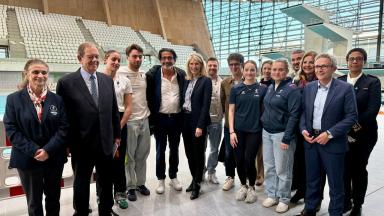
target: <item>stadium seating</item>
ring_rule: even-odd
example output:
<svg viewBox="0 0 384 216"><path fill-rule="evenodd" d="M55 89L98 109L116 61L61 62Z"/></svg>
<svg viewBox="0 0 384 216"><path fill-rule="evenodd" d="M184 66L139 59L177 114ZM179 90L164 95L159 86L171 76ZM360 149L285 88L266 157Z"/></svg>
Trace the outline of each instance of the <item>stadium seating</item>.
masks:
<svg viewBox="0 0 384 216"><path fill-rule="evenodd" d="M0 5L0 39L6 39L8 34L7 30L6 21L6 9L7 7L3 5Z"/></svg>
<svg viewBox="0 0 384 216"><path fill-rule="evenodd" d="M35 9L15 7L21 35L24 39L27 57L28 58L36 57L44 60L50 63L58 63L73 64L77 63L76 54L78 45L85 41L81 32L76 23L76 19L81 17L70 16L51 13L47 15L43 15L42 13Z"/></svg>

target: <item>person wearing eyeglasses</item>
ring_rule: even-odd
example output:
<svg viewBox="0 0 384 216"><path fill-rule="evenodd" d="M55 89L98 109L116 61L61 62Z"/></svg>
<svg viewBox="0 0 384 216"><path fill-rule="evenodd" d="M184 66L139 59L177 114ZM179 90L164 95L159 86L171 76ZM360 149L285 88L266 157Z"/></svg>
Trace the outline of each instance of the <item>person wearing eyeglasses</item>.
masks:
<svg viewBox="0 0 384 216"><path fill-rule="evenodd" d="M315 74L319 80L307 84L303 91L303 98L302 103L303 111L300 121L300 129L305 140L304 145L306 168L306 185L305 206L303 211L297 215L306 216L316 216L316 208L321 199L321 179L322 170L325 170L328 180L330 191L330 201L328 211L330 216L340 216L343 214L344 200L344 192L343 179L345 154L347 150L347 133L357 121L357 114L356 101L352 85L337 79L332 78L333 73L337 70L336 58L328 54L320 54L315 59Z"/></svg>
<svg viewBox="0 0 384 216"><path fill-rule="evenodd" d="M68 124L64 104L62 98L49 90L47 86L48 74L48 65L43 61L39 59L32 59L27 61L24 68L25 81L23 83L20 90L8 96L6 105L5 114L3 119L7 137L11 140L12 146L9 168L16 168L20 178L23 189L26 195L28 210L28 215L44 215L42 203L44 193L45 197L45 211L47 215L59 216L60 206L61 179L64 165L67 161L66 152L66 138L68 130Z"/></svg>
<svg viewBox="0 0 384 216"><path fill-rule="evenodd" d="M363 68L367 60L367 54L365 50L361 48L354 48L349 51L346 56L347 63L350 72L346 75L339 77L339 79L347 82L353 85L356 97L358 112L358 121L348 133L348 138L349 150L346 155L344 180L345 198L344 210L347 211L351 209L350 216L357 216L361 215L361 208L364 202L364 198L366 193L368 182L368 173L366 169L370 155L378 139L378 125L376 120L381 104L381 84L379 79L372 75L367 75L363 73Z"/></svg>
<svg viewBox="0 0 384 216"><path fill-rule="evenodd" d="M225 172L227 177L222 187L223 191L228 191L234 187L234 182L236 162L235 161L234 151L230 143L229 121L228 117L229 109L230 91L233 86L242 82L242 74L244 61L244 57L239 53L232 53L228 56L227 61L228 65L231 75L223 80L221 84L220 91L220 97L222 108L225 114L224 135L224 146L220 147L225 149Z"/></svg>

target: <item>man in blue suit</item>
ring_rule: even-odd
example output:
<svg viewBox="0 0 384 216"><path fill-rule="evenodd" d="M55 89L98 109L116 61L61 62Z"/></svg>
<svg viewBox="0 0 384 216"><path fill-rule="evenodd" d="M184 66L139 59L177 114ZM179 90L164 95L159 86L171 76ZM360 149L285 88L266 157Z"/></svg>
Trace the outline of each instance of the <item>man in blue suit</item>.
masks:
<svg viewBox="0 0 384 216"><path fill-rule="evenodd" d="M352 85L332 78L332 75L337 68L336 60L331 56L327 54L320 54L315 61L315 71L318 81L310 83L306 86L303 92L303 111L300 122L300 129L305 140L304 145L305 151L307 186L307 190L305 198L305 209L298 215L307 216L315 216L317 204L321 201L321 174L323 169L325 171L328 179L330 191L330 203L328 209L330 216L341 216L343 211L344 199L343 177L344 165L344 159L347 148L347 133L357 121L357 110L356 101Z"/></svg>

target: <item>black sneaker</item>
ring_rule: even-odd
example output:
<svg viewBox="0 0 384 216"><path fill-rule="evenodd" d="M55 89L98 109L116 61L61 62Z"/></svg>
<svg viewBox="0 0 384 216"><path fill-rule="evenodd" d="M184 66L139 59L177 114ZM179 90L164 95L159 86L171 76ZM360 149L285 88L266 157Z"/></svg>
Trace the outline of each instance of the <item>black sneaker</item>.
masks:
<svg viewBox="0 0 384 216"><path fill-rule="evenodd" d="M134 189L129 189L127 194L129 202L130 201L136 201L137 199L137 197Z"/></svg>
<svg viewBox="0 0 384 216"><path fill-rule="evenodd" d="M137 189L142 195L146 196L150 195L150 191L149 190L145 185L140 185L142 186L138 186Z"/></svg>

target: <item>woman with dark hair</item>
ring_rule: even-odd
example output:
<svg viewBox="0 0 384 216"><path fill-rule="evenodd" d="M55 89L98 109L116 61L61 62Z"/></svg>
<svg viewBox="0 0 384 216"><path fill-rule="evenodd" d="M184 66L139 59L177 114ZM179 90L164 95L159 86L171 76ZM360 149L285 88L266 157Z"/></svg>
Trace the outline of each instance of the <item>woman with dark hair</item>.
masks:
<svg viewBox="0 0 384 216"><path fill-rule="evenodd" d="M349 152L347 152L345 162L345 172L344 176L345 198L344 211L346 212L352 208L350 215L353 216L357 216L361 215L361 210L366 192L368 183L368 173L366 169L370 155L378 139L378 125L376 120L381 104L381 85L380 81L377 77L370 75L363 74L363 68L367 60L367 54L365 50L361 48L354 48L349 51L346 56L347 65L349 69L349 73L339 78L340 79L353 85L354 87L356 97L358 113L358 122L352 128L348 135L349 148Z"/></svg>
<svg viewBox="0 0 384 216"><path fill-rule="evenodd" d="M256 62L250 60L244 63L243 77L245 81L232 87L230 95L228 119L229 119L230 142L234 149L238 175L242 185L236 196L236 200L240 201L244 201L248 203L254 203L256 200L255 183L258 170L256 170L255 163L256 155L261 144L262 134L262 126L260 121L262 110L262 102L268 88L264 85L260 85L256 80L257 67Z"/></svg>
<svg viewBox="0 0 384 216"><path fill-rule="evenodd" d="M110 76L113 80L117 103L120 114L121 141L119 146L116 146L116 154L113 162L112 173L112 180L114 188L114 197L115 201L119 206L120 208L125 209L128 207L128 203L126 199L126 187L125 164L125 159L127 144L127 123L131 114L132 110L132 88L130 80L126 77L122 75L115 75L120 66L120 54L114 50L110 50L105 53L104 62L105 66L104 73Z"/></svg>
<svg viewBox="0 0 384 216"><path fill-rule="evenodd" d="M37 59L30 59L26 64L24 68L24 72L26 79L23 83L21 90L11 94L7 98L6 108L4 118L4 122L6 133L12 144L12 149L9 168L17 168L23 189L26 195L29 215L34 215L43 216L42 198L44 192L45 198L45 209L47 215L59 216L60 204L61 180L64 164L67 160L66 153L66 142L65 138L67 134L68 126L65 110L62 98L50 91L47 86L48 74L48 66L44 61Z"/></svg>
<svg viewBox="0 0 384 216"><path fill-rule="evenodd" d="M190 55L186 65L187 71L187 81L183 91L183 123L182 134L184 142L185 150L188 161L189 168L192 176L192 182L186 190L187 192L191 191L190 199L192 200L198 198L200 193L200 184L202 180L205 158L205 147L207 132L207 127L211 123L209 110L210 110L212 87L211 79L207 77L207 73L205 67L205 63L201 55L195 53Z"/></svg>
<svg viewBox="0 0 384 216"><path fill-rule="evenodd" d="M271 77L271 69L273 61L271 60L267 60L262 63L261 69L261 73L262 77L260 81L260 83L266 85L268 87L272 82L273 81Z"/></svg>

